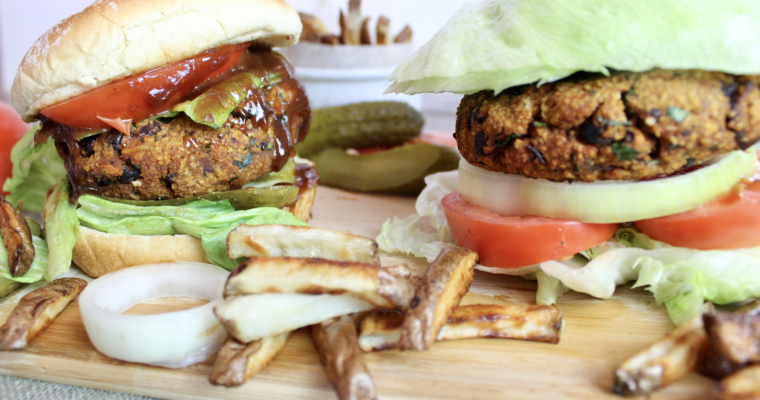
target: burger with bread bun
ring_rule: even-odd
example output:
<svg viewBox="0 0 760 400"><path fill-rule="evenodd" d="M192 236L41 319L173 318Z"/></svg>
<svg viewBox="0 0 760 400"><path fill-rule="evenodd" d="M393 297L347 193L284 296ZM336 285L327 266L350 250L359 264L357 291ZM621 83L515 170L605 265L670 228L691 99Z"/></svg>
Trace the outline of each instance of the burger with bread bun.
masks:
<svg viewBox="0 0 760 400"><path fill-rule="evenodd" d="M168 261L208 261L229 269L237 264L226 257L225 234L241 223L306 224L314 198L318 176L311 165L294 160L294 145L304 138L309 129L311 114L306 95L285 58L271 48L296 44L301 31L300 17L284 0L201 0L175 1L101 0L54 26L33 45L22 61L11 89L12 103L26 122L39 122L38 127L14 147L14 176L5 185L14 200L24 200L29 209L42 210L51 258L45 278L52 279L74 262L92 277L134 265ZM54 183L41 203L40 189Z"/></svg>
<svg viewBox="0 0 760 400"><path fill-rule="evenodd" d="M478 252L485 271L539 278L538 302L553 302L568 288L608 299L617 285L633 281L653 292L658 302L665 302L675 322L681 323L699 312L705 300L723 304L760 297L760 185L755 179L758 163L754 145L760 138L760 34L753 21L760 17L760 4L749 0L723 2L674 0L626 2L542 0L488 0L468 4L429 42L394 71L390 93L462 92L454 135L463 158L457 174L433 176L417 202L418 217L386 224L378 242L387 250L426 255L440 242L453 242ZM415 224L427 216L438 233L427 233Z"/></svg>

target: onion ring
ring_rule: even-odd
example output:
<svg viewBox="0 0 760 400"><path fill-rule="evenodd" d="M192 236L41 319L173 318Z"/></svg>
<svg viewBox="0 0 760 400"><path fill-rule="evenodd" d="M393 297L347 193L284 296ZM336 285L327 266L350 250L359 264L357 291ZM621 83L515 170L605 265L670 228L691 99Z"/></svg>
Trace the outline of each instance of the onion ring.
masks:
<svg viewBox="0 0 760 400"><path fill-rule="evenodd" d="M224 286L229 272L210 264L190 262L178 262L136 266L110 273L93 281L79 296L79 309L88 335L96 350L110 357L121 360L170 368L182 368L205 360L218 351L227 335L213 313L214 306L220 304ZM124 311L142 302L169 296L184 296L209 300L208 304L187 310L151 315L122 315Z"/></svg>

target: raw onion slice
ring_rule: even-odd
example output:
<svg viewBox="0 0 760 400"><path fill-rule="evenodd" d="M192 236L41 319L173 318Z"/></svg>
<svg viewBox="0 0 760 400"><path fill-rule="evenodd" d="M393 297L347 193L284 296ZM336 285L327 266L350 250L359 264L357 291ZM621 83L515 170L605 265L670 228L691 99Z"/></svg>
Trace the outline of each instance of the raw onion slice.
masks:
<svg viewBox="0 0 760 400"><path fill-rule="evenodd" d="M182 368L205 360L218 351L227 335L213 313L213 307L220 303L228 272L214 265L194 262L177 262L132 267L110 273L91 282L79 297L79 308L88 336L97 350L110 357L121 360L170 368ZM122 315L124 311L142 302L169 296L181 296L210 300L208 304L187 310L151 315Z"/></svg>
<svg viewBox="0 0 760 400"><path fill-rule="evenodd" d="M757 157L755 148L744 151L735 151L720 157L711 164L685 174L645 181L556 182L488 171L472 165L462 159L459 168L459 178L461 197L467 201L503 216L533 215L595 223L619 223L660 217L694 209L728 191L742 179L754 175L757 168Z"/></svg>

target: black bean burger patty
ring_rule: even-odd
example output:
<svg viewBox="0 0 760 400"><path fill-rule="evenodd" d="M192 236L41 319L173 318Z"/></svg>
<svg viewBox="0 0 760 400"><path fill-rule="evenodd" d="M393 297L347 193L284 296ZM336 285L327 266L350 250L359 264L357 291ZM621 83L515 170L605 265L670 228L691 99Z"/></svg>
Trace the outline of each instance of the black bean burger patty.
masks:
<svg viewBox="0 0 760 400"><path fill-rule="evenodd" d="M735 76L717 72L653 70L645 73L616 73L609 77L596 77L578 80L572 79L539 86L529 85L508 89L497 95L490 90L463 97L457 113L457 139L460 152L467 161L488 170L558 181L632 180L653 178L673 173L683 168L702 163L718 155L750 146L760 139L760 76Z"/></svg>
<svg viewBox="0 0 760 400"><path fill-rule="evenodd" d="M265 119L244 110L255 109L255 97L244 101L230 116L222 128L218 130L194 122L182 113L169 121L158 119L145 119L135 124L128 136L114 130L80 140L75 147L57 141L59 153L65 161L70 180L76 187L89 188L91 192L107 197L127 199L169 199L201 195L213 192L240 189L244 184L270 173L279 141L277 119L283 118L286 103L290 101L291 94L276 86L265 94L264 101L274 109ZM284 120L291 135L299 135L303 129L308 129L309 120L298 114Z"/></svg>

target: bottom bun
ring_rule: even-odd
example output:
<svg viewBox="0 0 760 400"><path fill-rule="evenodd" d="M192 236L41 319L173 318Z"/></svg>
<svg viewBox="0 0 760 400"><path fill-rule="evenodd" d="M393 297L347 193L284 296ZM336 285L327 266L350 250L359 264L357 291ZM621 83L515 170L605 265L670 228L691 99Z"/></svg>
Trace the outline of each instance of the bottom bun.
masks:
<svg viewBox="0 0 760 400"><path fill-rule="evenodd" d="M200 239L189 235L172 235L150 236L115 234L105 233L85 227L80 227L80 231L73 249L73 262L91 277L98 277L108 273L132 266L155 263L181 261L208 262ZM307 223L315 200L317 187L315 185L300 193L294 206L284 208Z"/></svg>

